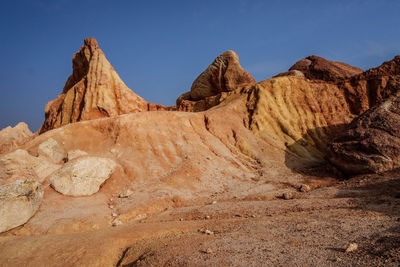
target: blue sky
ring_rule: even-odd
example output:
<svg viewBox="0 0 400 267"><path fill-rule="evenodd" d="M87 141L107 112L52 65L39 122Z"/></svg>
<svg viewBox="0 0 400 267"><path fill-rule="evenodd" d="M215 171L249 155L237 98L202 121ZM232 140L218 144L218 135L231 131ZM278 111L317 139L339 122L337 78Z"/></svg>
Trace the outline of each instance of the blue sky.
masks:
<svg viewBox="0 0 400 267"><path fill-rule="evenodd" d="M366 69L376 66L400 53L400 1L339 1L299 1L217 0L187 1L83 0L56 0L14 1L2 0L0 11L0 49L2 53L0 69L0 128L26 121L35 132L43 122L45 104L59 95L72 69L72 55L81 47L84 37L95 37L109 60L128 87L149 101L166 105L173 105L178 95L189 90L192 82L219 54L226 50L234 50L239 54L241 65L254 76L257 81L261 81L287 69L299 59L314 54L333 60L341 61Z"/></svg>

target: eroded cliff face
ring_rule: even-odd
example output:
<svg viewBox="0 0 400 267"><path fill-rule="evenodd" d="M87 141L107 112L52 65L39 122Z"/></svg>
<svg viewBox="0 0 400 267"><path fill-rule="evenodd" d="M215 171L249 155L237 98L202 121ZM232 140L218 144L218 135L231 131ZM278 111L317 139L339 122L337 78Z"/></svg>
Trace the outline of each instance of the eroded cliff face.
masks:
<svg viewBox="0 0 400 267"><path fill-rule="evenodd" d="M247 95L248 121L248 127L257 135L267 142L275 146L300 159L299 163L306 161L317 163L323 162L326 150L326 146L332 136L339 132L355 117L351 112L346 100L344 93L334 84L328 83L321 81L311 81L301 77L280 77L263 81L253 86L246 87L242 92Z"/></svg>
<svg viewBox="0 0 400 267"><path fill-rule="evenodd" d="M152 110L163 110L169 108L160 105L149 103L129 89L120 78L99 47L96 39L92 38L84 39L84 44L78 52L73 57L73 73L68 79L61 94L54 100L50 101L46 106L45 111L45 120L40 130L40 133L78 121L87 120L105 117L113 117L122 114Z"/></svg>
<svg viewBox="0 0 400 267"><path fill-rule="evenodd" d="M359 115L375 105L392 94L400 88L400 56L396 56L394 59L385 62L377 68L373 68L344 81L342 81L339 85L345 93L348 101L353 113Z"/></svg>

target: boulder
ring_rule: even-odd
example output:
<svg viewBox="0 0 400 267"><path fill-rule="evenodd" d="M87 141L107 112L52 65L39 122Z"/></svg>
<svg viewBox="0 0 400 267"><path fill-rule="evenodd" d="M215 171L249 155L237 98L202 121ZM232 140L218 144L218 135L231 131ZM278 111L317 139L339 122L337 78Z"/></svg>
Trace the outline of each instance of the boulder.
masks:
<svg viewBox="0 0 400 267"><path fill-rule="evenodd" d="M188 107L188 105L195 105L194 101L201 101L211 97L216 96L223 92L229 92L234 90L239 87L243 87L247 85L255 83L255 79L240 66L238 55L233 51L226 51L215 59L211 65L209 65L207 69L198 76L192 84L190 92L187 92L178 97L177 102L177 110L192 111L192 108ZM207 109L211 106L219 104L214 101L206 101L206 103L199 104L195 111L203 111L198 109L203 106L203 110Z"/></svg>
<svg viewBox="0 0 400 267"><path fill-rule="evenodd" d="M75 159L67 163L59 170L51 175L49 178L51 185L55 190L65 195L76 196L86 196L91 195L99 191L100 187L111 175L117 165L113 160L105 158L87 156L83 156Z"/></svg>
<svg viewBox="0 0 400 267"><path fill-rule="evenodd" d="M0 187L0 232L4 232L21 225L27 222L35 213L39 207L43 197L43 189L40 183L31 179L29 179L24 181L18 180L13 183L1 186Z"/></svg>
<svg viewBox="0 0 400 267"><path fill-rule="evenodd" d="M215 59L211 65L202 73L199 75L193 83L190 92L190 96L192 100L200 100L210 96L216 95L222 92L232 91L241 86L255 83L255 79L240 66L238 55L233 51L226 51Z"/></svg>
<svg viewBox="0 0 400 267"><path fill-rule="evenodd" d="M347 79L355 75L359 74L363 72L363 70L356 67L351 66L345 63L333 61L330 61L318 56L312 55L297 62L289 69L289 73L295 70L299 71L303 73L305 77L311 80L322 80L332 82L338 82L344 79Z"/></svg>
<svg viewBox="0 0 400 267"><path fill-rule="evenodd" d="M353 120L346 130L340 135L335 138L329 146L329 154L328 159L337 167L349 175L365 173L379 173L400 167L400 92L398 92L378 105L370 109L360 116Z"/></svg>
<svg viewBox="0 0 400 267"><path fill-rule="evenodd" d="M0 184L8 183L13 180L20 179L24 177L28 177L36 179L41 182L49 175L60 167L60 165L54 164L42 158L35 157L31 155L25 150L17 149L16 151L6 154L0 157Z"/></svg>
<svg viewBox="0 0 400 267"><path fill-rule="evenodd" d="M37 150L39 157L42 157L48 159L53 162L56 163L60 163L66 156L66 154L62 146L58 144L56 140L55 140L51 138L44 142L39 145Z"/></svg>

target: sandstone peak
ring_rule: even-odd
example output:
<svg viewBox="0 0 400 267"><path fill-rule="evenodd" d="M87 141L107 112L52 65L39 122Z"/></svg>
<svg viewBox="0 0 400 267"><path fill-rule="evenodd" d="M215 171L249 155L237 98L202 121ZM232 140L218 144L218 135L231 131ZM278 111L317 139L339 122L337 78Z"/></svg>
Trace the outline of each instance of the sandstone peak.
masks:
<svg viewBox="0 0 400 267"><path fill-rule="evenodd" d="M99 48L98 43L96 39L92 37L88 38L85 38L84 41L84 45L88 47L93 50L95 50Z"/></svg>
<svg viewBox="0 0 400 267"><path fill-rule="evenodd" d="M51 101L46 105L45 112L45 120L40 130L40 133L74 122L99 118L117 116L121 114L151 110L165 109L166 107L149 103L129 89L120 78L99 47L95 38L87 38L79 51L74 54L72 62L73 64L73 71L66 83L61 94L55 100Z"/></svg>
<svg viewBox="0 0 400 267"><path fill-rule="evenodd" d="M208 67L208 68L199 75L192 84L190 92L182 94L177 100L177 109L182 110L195 111L199 111L207 109L219 103L217 100L219 93L232 91L239 87L243 87L249 84L255 83L255 79L240 66L239 57L233 50L228 50L217 57ZM192 101L201 101L201 103L196 103ZM199 106L195 109L191 108L194 106Z"/></svg>
<svg viewBox="0 0 400 267"><path fill-rule="evenodd" d="M289 69L289 71L296 70L301 71L305 76L307 78L311 80L322 80L332 82L337 82L341 80L346 79L363 72L361 68L354 67L345 63L327 60L323 58L318 56L313 55L300 60Z"/></svg>

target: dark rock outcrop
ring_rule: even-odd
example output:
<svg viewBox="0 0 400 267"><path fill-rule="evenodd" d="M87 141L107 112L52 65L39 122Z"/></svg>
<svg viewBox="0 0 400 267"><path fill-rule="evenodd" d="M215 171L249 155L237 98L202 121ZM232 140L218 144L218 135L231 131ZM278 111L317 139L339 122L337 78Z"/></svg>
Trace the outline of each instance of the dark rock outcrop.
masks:
<svg viewBox="0 0 400 267"><path fill-rule="evenodd" d="M400 90L398 92L355 119L341 135L335 138L329 146L328 160L344 172L348 174L373 173L377 173L386 171L400 167Z"/></svg>
<svg viewBox="0 0 400 267"><path fill-rule="evenodd" d="M330 61L318 56L313 55L299 61L292 66L289 71L297 70L302 72L307 79L314 80L322 80L336 83L339 81L347 79L364 71L360 69L341 62Z"/></svg>

